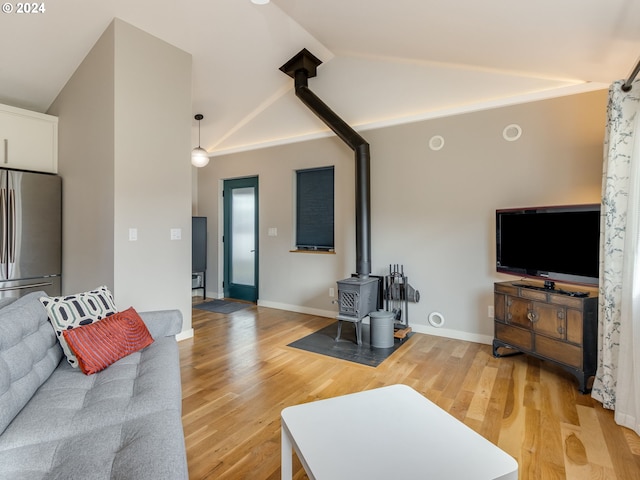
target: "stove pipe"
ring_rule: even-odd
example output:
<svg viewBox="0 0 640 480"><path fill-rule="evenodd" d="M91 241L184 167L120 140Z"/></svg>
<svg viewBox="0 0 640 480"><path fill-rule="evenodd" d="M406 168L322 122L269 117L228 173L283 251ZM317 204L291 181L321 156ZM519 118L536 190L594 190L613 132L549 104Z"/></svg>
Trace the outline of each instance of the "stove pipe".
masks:
<svg viewBox="0 0 640 480"><path fill-rule="evenodd" d="M322 62L307 50L303 49L279 69L295 80L295 95L355 152L356 203L356 272L359 278L368 278L371 272L370 207L370 155L369 144L352 128L346 123L308 88L308 78L316 77L316 69Z"/></svg>

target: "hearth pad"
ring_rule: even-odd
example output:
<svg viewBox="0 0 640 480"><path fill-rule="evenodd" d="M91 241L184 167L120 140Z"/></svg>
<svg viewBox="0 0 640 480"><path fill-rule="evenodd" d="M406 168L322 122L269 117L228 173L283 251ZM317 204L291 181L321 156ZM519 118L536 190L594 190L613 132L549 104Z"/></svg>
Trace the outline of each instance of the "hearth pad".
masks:
<svg viewBox="0 0 640 480"><path fill-rule="evenodd" d="M338 321L311 334L289 344L288 346L299 349L361 364L374 367L379 365L406 342L414 334L410 333L403 339L395 338L393 347L387 348L375 348L370 346L370 332L368 324L362 324L362 345L356 345L355 330L353 323L344 322L340 340L336 341Z"/></svg>

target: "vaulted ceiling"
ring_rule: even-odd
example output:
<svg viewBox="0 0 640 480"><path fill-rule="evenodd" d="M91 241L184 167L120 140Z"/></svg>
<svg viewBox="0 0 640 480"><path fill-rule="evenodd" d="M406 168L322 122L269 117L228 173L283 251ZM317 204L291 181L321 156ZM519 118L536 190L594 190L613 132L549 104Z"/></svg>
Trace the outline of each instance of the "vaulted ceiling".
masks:
<svg viewBox="0 0 640 480"><path fill-rule="evenodd" d="M468 110L607 87L612 81L626 77L640 56L640 0L539 0L533 3L498 0L444 2L437 0L272 0L268 5L255 5L248 0L55 0L42 2L44 13L0 13L0 42L3 51L0 66L0 102L44 113L113 18L117 17L193 55L193 114L202 113L201 145L214 155L322 135L328 129L293 96L293 81L278 68L304 47L324 61L309 86L337 113L358 130ZM197 144L197 122L193 121L193 140Z"/></svg>

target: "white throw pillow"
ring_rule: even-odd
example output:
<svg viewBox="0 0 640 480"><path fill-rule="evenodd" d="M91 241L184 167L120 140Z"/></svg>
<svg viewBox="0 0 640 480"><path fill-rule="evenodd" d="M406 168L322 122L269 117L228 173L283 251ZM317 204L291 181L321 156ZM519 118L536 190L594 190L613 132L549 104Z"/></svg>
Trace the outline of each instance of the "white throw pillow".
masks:
<svg viewBox="0 0 640 480"><path fill-rule="evenodd" d="M72 295L55 297L44 296L39 299L47 311L50 322L56 333L57 338L64 352L69 364L76 368L78 367L77 359L65 340L62 332L79 326L91 324L117 312L111 292L105 285L93 290Z"/></svg>

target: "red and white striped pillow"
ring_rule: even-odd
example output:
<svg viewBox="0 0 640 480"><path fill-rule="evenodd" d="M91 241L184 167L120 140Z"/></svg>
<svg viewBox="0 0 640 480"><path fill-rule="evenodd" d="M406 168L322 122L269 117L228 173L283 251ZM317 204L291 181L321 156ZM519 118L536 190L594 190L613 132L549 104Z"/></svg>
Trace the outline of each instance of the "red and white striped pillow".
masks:
<svg viewBox="0 0 640 480"><path fill-rule="evenodd" d="M148 346L154 342L145 324L133 307L111 315L97 322L87 325L77 327L63 332L64 338L78 360L78 364L83 373L90 375L98 372L120 359Z"/></svg>

